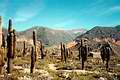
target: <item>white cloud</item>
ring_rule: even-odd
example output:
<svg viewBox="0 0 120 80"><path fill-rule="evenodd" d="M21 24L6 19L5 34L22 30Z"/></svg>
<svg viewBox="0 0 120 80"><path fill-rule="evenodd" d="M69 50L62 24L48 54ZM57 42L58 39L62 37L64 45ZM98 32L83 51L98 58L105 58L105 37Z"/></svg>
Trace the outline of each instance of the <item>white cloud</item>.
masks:
<svg viewBox="0 0 120 80"><path fill-rule="evenodd" d="M120 6L115 6L109 9L112 11L120 11Z"/></svg>
<svg viewBox="0 0 120 80"><path fill-rule="evenodd" d="M98 16L108 15L112 14L116 12L120 12L120 6L112 6L114 7L105 8L107 9L103 11L105 12L100 13Z"/></svg>
<svg viewBox="0 0 120 80"><path fill-rule="evenodd" d="M33 11L30 11L26 9L22 10L20 10L16 12L16 14L15 18L14 18L16 22L22 22L26 21L35 16L39 13L38 12L37 10L35 11L31 10Z"/></svg>
<svg viewBox="0 0 120 80"><path fill-rule="evenodd" d="M39 14L39 13L44 7L43 2L42 4L41 0L35 0L37 1L33 2L26 6L19 8L16 12L14 18L13 18L15 22L23 22L27 21L32 18Z"/></svg>
<svg viewBox="0 0 120 80"><path fill-rule="evenodd" d="M71 19L72 20L67 20L61 21L61 22L54 25L56 28L64 29L64 27L71 25L75 23L75 20ZM61 26L63 27L60 27Z"/></svg>

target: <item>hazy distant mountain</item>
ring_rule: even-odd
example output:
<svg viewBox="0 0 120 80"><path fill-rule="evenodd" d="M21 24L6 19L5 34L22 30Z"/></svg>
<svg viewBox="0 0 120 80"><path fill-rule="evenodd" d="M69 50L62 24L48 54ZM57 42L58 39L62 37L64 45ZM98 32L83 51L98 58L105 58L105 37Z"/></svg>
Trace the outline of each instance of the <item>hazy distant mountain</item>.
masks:
<svg viewBox="0 0 120 80"><path fill-rule="evenodd" d="M86 32L86 30L84 29L68 30L64 31L65 30L57 30L44 27L38 26L31 28L24 31L19 32L18 35L19 38L23 37L29 39L33 38L32 37L32 34L33 30L36 30L37 34L37 38L38 40L42 40L45 44L50 45L56 44L60 44L60 42L64 42L65 43L71 41L78 35L80 35Z"/></svg>
<svg viewBox="0 0 120 80"><path fill-rule="evenodd" d="M88 38L99 38L104 37L102 38L106 37L119 38L120 40L120 25L113 27L109 27L97 26L95 27L83 34L78 36L77 38L85 37Z"/></svg>

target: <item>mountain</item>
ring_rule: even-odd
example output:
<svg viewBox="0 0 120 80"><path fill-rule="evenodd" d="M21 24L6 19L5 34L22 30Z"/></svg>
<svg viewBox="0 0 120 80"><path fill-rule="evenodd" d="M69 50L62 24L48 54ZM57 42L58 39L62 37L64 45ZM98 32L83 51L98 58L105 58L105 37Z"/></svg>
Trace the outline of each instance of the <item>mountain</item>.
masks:
<svg viewBox="0 0 120 80"><path fill-rule="evenodd" d="M80 35L86 32L88 30L84 29L73 29L71 30L67 30L66 32L75 36L75 37Z"/></svg>
<svg viewBox="0 0 120 80"><path fill-rule="evenodd" d="M120 34L119 36L120 32L120 25L113 27L109 27L97 26L93 28L85 33L76 37L76 39L78 39L84 37L92 39L93 38L102 38L109 37L113 38L120 39Z"/></svg>
<svg viewBox="0 0 120 80"><path fill-rule="evenodd" d="M82 38L87 38L88 39L88 43L86 44L88 44L94 49L98 49L99 44L100 40L101 42L103 38L104 40L105 38L109 40L110 40L110 44L114 53L116 56L120 56L120 51L119 53L120 47L120 25L118 25L113 27L109 27L97 26L95 27L83 34L76 37L75 40L75 41L79 41L81 37ZM110 39L111 37L112 39L113 40ZM117 41L118 42L115 41L116 39Z"/></svg>
<svg viewBox="0 0 120 80"><path fill-rule="evenodd" d="M18 38L21 38L32 39L32 34L33 30L36 30L37 34L36 33L38 42L40 40L45 44L47 45L60 44L60 42L62 42L66 43L71 41L78 35L80 35L86 31L86 30L83 29L69 30L64 31L66 30L57 30L44 27L38 26L34 26L36 27L33 27L24 31L18 32L17 36L18 34Z"/></svg>

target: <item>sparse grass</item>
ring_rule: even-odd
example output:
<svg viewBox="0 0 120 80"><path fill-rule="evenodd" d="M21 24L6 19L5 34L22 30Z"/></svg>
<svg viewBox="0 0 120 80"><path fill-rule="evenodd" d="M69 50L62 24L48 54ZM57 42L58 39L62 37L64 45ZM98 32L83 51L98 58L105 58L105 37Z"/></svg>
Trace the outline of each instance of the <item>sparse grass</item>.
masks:
<svg viewBox="0 0 120 80"><path fill-rule="evenodd" d="M39 70L44 70L48 72L53 78L52 80L95 80L101 77L107 78L108 80L112 80L113 75L109 75L102 64L97 62L92 62L92 60L93 59L89 58L88 59L85 63L85 70L90 71L96 71L100 72L99 74L93 73L88 73L84 74L75 72L67 72L59 71L61 70L81 70L81 61L78 60L78 57L77 59L75 55L73 59L68 59L67 63L65 63L61 62L60 57L61 56L56 55L57 53L56 54L54 55L50 54L46 55L48 56L43 59L44 60L39 59L35 64L35 68ZM27 78L31 78L33 80L46 80L49 79L45 76L42 76L41 73L37 72L33 73L34 74L27 73L23 73L22 70L20 70L14 69L11 75L12 76L7 76L11 79L9 80L18 80L18 78L26 76ZM30 55L23 57L19 54L20 55L15 58L14 57L13 63L14 65L21 66L25 64L28 64L30 66L31 61L30 58L31 56ZM115 66L116 67L111 66L113 67L109 67L114 70L110 72L112 72L117 73L115 74L120 74L119 72L120 70L120 68ZM120 62L119 60L115 60L117 59L113 57L111 57L110 65L116 65L116 62ZM61 69L58 71L56 71L52 70L47 66L50 64L55 64L55 66L57 69Z"/></svg>
<svg viewBox="0 0 120 80"><path fill-rule="evenodd" d="M28 60L24 58L18 57L19 58L15 58L13 61L13 64L16 65L20 66L24 64L30 64L30 60L28 58Z"/></svg>

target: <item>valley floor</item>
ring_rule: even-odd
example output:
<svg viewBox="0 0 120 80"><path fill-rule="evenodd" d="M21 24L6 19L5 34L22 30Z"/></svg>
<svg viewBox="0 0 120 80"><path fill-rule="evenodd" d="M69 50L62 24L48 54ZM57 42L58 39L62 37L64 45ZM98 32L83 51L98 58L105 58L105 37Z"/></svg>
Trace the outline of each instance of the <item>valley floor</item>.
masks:
<svg viewBox="0 0 120 80"><path fill-rule="evenodd" d="M18 56L13 60L14 67L13 65L13 70L11 74L7 74L6 67L7 65L4 66L3 75L0 75L0 80L118 80L120 79L120 60L113 56L111 56L111 59L109 63L109 69L110 70L106 71L105 67L101 61L101 59L100 58L96 58L88 57L87 61L85 63L85 69L83 70L81 70L81 59L80 62L76 56L73 56L68 58L66 63L61 61L61 59L59 55L57 54L48 54L44 59L40 59L40 56L39 58L35 64L35 66L34 73L30 74L30 57L32 56L28 55L24 56L26 57ZM75 51L74 50L74 54L76 54L79 52ZM119 76L119 79L118 78Z"/></svg>

